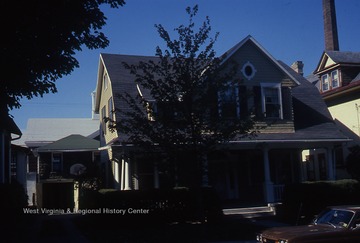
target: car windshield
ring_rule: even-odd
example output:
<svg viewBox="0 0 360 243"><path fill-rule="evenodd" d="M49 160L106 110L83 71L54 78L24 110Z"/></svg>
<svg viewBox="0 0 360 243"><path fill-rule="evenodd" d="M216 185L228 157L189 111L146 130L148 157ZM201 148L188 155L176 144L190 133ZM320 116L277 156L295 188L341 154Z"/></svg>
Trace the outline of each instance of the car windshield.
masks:
<svg viewBox="0 0 360 243"><path fill-rule="evenodd" d="M354 212L346 210L336 209L328 209L323 212L319 215L315 221L315 224L327 224L333 226L334 228L339 227L343 227L345 228L349 226L351 220L354 215Z"/></svg>

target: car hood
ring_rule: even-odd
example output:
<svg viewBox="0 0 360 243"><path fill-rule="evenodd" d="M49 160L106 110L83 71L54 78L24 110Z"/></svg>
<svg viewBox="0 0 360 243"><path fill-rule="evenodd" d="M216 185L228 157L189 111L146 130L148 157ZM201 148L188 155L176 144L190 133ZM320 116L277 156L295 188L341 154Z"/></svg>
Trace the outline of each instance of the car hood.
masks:
<svg viewBox="0 0 360 243"><path fill-rule="evenodd" d="M288 240L293 238L299 236L303 237L309 235L314 235L327 232L332 232L344 230L340 228L335 228L329 225L304 225L302 226L294 226L280 227L272 228L267 230L262 233L262 236L269 239L281 239Z"/></svg>

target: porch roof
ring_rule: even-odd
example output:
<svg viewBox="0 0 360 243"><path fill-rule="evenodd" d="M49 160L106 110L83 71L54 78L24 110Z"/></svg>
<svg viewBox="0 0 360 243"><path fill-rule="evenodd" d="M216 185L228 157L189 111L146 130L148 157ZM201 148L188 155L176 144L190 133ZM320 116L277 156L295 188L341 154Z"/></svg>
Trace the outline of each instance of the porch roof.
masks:
<svg viewBox="0 0 360 243"><path fill-rule="evenodd" d="M94 139L88 138L78 134L73 134L71 135L66 137L52 143L44 146L37 149L37 152L71 152L90 151L97 151L100 145L99 141Z"/></svg>

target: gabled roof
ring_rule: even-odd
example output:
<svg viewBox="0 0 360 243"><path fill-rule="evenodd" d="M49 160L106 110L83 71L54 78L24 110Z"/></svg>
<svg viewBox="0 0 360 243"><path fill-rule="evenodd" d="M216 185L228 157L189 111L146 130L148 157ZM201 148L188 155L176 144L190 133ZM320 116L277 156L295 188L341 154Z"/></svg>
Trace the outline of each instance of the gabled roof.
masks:
<svg viewBox="0 0 360 243"><path fill-rule="evenodd" d="M287 71L268 51L264 48L250 35L249 35L233 47L223 54L224 59L222 60L223 64L225 62L236 52L243 46L248 42L252 42L260 51L264 53L264 55L274 63L276 67L280 69L282 71L288 76L296 83L299 84L292 74Z"/></svg>
<svg viewBox="0 0 360 243"><path fill-rule="evenodd" d="M66 137L47 145L41 147L36 150L39 152L71 152L90 151L97 151L99 147L100 143L99 141L94 139L88 138L78 134L73 134Z"/></svg>
<svg viewBox="0 0 360 243"><path fill-rule="evenodd" d="M302 76L297 73L286 64L273 58L253 37L249 36L225 53L223 62L225 62L238 50L248 42L252 43L274 64L274 68L278 68L280 70L296 83L296 87L292 88L295 122L295 133L283 133L259 134L258 138L270 141L301 141L305 142L311 140L319 140L328 142L339 141L347 141L348 138L341 133L336 127L328 110L317 88ZM145 62L150 60L155 61L159 59L157 57L121 55L113 54L101 54L100 61L104 67L98 68L101 72L105 66L109 76L113 90L115 107L121 107L122 109L127 106L119 106L120 99L116 98L117 93L127 92L134 95L140 94L134 82L134 76L130 74L128 69L123 66L124 62L131 64L136 64L143 60ZM97 86L97 102L100 102L101 79L98 79Z"/></svg>
<svg viewBox="0 0 360 243"><path fill-rule="evenodd" d="M102 86L102 73L106 70L110 80L112 87L114 93L124 92L125 91L132 95L137 95L138 91L136 85L134 85L135 78L128 69L124 67L124 63L131 65L134 64L139 64L140 61L144 62L153 61L158 61L160 58L153 56L142 56L128 55L114 54L100 53L100 60L98 72L98 77L96 90L95 107L95 112L99 112L100 99ZM114 103L119 102L114 95Z"/></svg>
<svg viewBox="0 0 360 243"><path fill-rule="evenodd" d="M353 65L360 66L360 52L340 51L324 51L316 68L314 72L315 73L321 72L322 70L333 67L337 65Z"/></svg>

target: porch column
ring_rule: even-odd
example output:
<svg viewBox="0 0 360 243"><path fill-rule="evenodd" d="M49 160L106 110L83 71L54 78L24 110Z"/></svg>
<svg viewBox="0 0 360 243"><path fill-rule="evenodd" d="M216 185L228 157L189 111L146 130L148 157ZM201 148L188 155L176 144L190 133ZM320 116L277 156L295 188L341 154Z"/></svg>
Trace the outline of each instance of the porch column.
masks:
<svg viewBox="0 0 360 243"><path fill-rule="evenodd" d="M131 186L130 188L131 182L130 183L131 176L130 165L130 161L129 157L128 157L124 155L122 158L122 179L123 185L122 190L131 190Z"/></svg>
<svg viewBox="0 0 360 243"><path fill-rule="evenodd" d="M270 171L269 158L268 154L269 150L267 146L265 145L262 150L263 150L263 154L264 172L264 193L265 201L268 203L274 202L274 190L273 183L271 180Z"/></svg>
<svg viewBox="0 0 360 243"><path fill-rule="evenodd" d="M155 189L159 189L160 187L159 176L158 163L156 162L154 162L154 187Z"/></svg>
<svg viewBox="0 0 360 243"><path fill-rule="evenodd" d="M328 147L326 148L327 154L327 179L330 180L335 180L335 168L333 152L333 148L332 147Z"/></svg>

